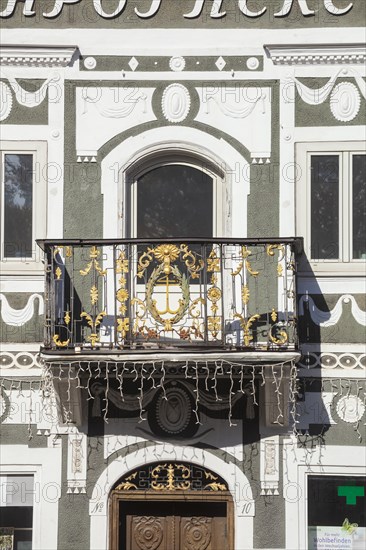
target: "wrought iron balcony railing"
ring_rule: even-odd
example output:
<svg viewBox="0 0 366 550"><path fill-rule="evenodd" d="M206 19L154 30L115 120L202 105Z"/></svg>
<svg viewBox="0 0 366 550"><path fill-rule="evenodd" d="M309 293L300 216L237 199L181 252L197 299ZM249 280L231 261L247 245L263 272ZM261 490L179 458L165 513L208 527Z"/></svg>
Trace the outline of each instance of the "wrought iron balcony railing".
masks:
<svg viewBox="0 0 366 550"><path fill-rule="evenodd" d="M102 240L38 241L46 256L46 304L44 353L86 354L182 351L225 350L258 351L289 350L297 348L296 320L296 259L301 250L301 239L277 239L205 239L151 241L141 240Z"/></svg>

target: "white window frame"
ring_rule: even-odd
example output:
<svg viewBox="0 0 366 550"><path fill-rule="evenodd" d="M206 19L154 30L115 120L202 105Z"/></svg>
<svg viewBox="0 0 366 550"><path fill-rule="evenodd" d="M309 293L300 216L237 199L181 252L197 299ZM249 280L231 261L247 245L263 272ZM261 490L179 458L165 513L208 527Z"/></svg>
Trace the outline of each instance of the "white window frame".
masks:
<svg viewBox="0 0 366 550"><path fill-rule="evenodd" d="M36 274L43 271L42 252L35 243L36 239L46 238L47 219L47 214L46 210L47 204L47 142L43 141L5 141L0 143L1 158L0 159L0 170L1 178L0 183L1 195L0 199L1 209L1 232L2 238L0 252L0 264L2 274L10 275L23 274ZM8 154L32 154L33 158L33 189L32 212L32 257L26 258L4 258L4 202L3 198L4 188L4 157Z"/></svg>
<svg viewBox="0 0 366 550"><path fill-rule="evenodd" d="M224 185L220 176L208 163L204 167L196 157L183 154L173 154L167 155L160 155L153 159L148 157L145 162L139 163L137 170L130 171L127 175L126 195L127 194L125 203L127 207L125 214L125 218L127 225L124 229L127 235L134 239L137 234L137 190L138 180L145 174L157 168L171 165L175 165L189 166L206 174L212 179L213 185L213 214L213 220L212 237L219 237L223 235L224 225L224 215L223 206L225 203L223 195Z"/></svg>
<svg viewBox="0 0 366 550"><path fill-rule="evenodd" d="M300 271L312 271L326 275L342 274L363 275L365 267L365 259L352 259L352 185L352 164L351 159L353 154L366 154L365 142L351 142L328 142L296 143L296 166L297 170L296 185L296 225L297 235L304 237L304 247L307 258L307 262L303 260L300 263ZM339 259L311 259L311 157L322 154L339 155L339 256Z"/></svg>

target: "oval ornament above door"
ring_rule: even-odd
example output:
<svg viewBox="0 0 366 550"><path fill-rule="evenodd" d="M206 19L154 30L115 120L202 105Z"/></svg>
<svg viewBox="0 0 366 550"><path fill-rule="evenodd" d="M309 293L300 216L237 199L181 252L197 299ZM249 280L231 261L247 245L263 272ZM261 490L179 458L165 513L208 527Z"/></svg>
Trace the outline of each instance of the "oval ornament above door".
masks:
<svg viewBox="0 0 366 550"><path fill-rule="evenodd" d="M162 110L165 117L169 122L178 123L185 120L190 110L191 102L190 94L186 87L181 84L175 83L168 86L164 91L162 98Z"/></svg>

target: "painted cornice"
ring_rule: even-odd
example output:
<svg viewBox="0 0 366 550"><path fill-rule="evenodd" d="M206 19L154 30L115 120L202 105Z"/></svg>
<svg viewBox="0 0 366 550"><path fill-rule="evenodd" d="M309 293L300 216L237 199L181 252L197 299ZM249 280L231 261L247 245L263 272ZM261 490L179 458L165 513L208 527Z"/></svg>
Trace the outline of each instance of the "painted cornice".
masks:
<svg viewBox="0 0 366 550"><path fill-rule="evenodd" d="M74 55L77 50L77 46L25 46L3 45L0 50L0 64L4 66L46 67L65 67L69 65Z"/></svg>
<svg viewBox="0 0 366 550"><path fill-rule="evenodd" d="M264 46L266 53L275 65L302 65L307 64L311 65L328 64L364 64L366 61L366 44L354 44L334 45L330 44L326 45L312 44L314 45L268 45Z"/></svg>

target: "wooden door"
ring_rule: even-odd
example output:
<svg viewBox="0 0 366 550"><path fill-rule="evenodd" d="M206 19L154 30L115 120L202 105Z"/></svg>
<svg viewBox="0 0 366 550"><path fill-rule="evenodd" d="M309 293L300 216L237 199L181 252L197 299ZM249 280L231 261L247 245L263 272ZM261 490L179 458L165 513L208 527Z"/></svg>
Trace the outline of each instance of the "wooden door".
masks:
<svg viewBox="0 0 366 550"><path fill-rule="evenodd" d="M229 548L227 522L227 511L225 502L185 502L173 501L157 502L152 501L148 502L120 502L120 539L119 550L225 550Z"/></svg>

